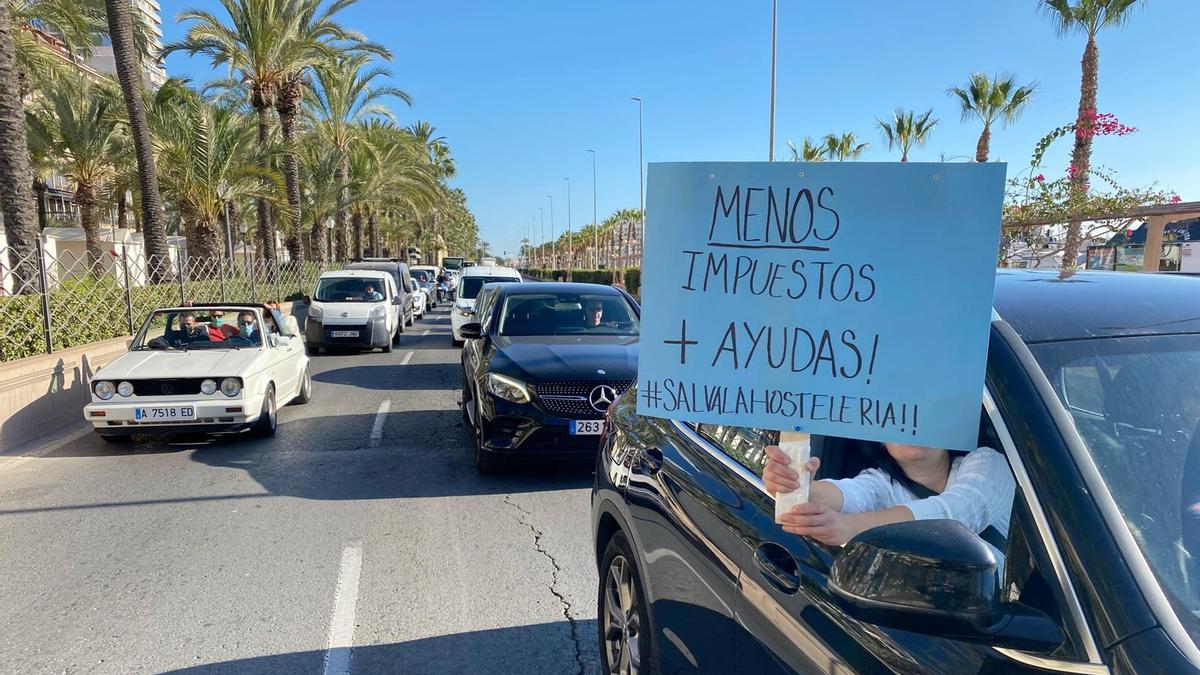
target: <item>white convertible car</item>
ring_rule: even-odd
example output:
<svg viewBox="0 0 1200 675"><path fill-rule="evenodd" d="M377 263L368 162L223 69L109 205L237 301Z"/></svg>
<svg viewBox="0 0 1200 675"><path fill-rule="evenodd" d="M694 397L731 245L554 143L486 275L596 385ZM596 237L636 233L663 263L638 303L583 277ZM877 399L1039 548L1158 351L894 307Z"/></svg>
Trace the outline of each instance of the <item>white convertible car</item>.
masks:
<svg viewBox="0 0 1200 675"><path fill-rule="evenodd" d="M290 402L307 403L312 389L308 360L295 319L261 305L222 304L160 309L151 313L125 353L93 374L90 403L85 406L84 416L102 438L111 442L128 441L134 433L205 433L249 431L261 437L275 434L278 407Z"/></svg>

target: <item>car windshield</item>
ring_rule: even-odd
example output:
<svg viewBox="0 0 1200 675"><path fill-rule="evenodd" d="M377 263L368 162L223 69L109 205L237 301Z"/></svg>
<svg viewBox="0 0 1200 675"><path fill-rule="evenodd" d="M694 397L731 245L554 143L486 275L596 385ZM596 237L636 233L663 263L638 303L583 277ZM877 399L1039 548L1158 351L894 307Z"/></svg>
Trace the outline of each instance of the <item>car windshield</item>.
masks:
<svg viewBox="0 0 1200 675"><path fill-rule="evenodd" d="M483 285L487 283L494 283L515 282L520 280L513 277L505 276L469 276L462 279L460 284L459 293L459 297L466 299L475 299Z"/></svg>
<svg viewBox="0 0 1200 675"><path fill-rule="evenodd" d="M1200 372L1200 335L1176 335L1109 338L1031 345L1032 352L1071 415L1122 515L1174 609L1193 639L1200 638L1200 536L1200 435L1196 434L1200 412L1200 380L1183 374Z"/></svg>
<svg viewBox="0 0 1200 675"><path fill-rule="evenodd" d="M183 310L159 310L151 313L131 345L133 351L150 350L240 349L262 347L262 332L258 313L246 307L209 307Z"/></svg>
<svg viewBox="0 0 1200 675"><path fill-rule="evenodd" d="M383 282L379 279L356 277L327 277L319 280L314 300L322 302L376 302L383 299Z"/></svg>
<svg viewBox="0 0 1200 675"><path fill-rule="evenodd" d="M610 293L562 293L520 293L507 296L501 313L498 334L505 336L535 336L579 334L637 336L640 326L636 313L622 296Z"/></svg>

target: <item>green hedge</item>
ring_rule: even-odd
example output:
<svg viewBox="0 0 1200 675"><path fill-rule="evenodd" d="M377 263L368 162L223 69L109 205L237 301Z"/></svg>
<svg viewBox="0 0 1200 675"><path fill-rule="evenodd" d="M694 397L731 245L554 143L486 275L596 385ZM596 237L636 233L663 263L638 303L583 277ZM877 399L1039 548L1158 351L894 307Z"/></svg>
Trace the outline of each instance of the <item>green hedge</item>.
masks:
<svg viewBox="0 0 1200 675"><path fill-rule="evenodd" d="M613 270L571 270L571 281L585 283L595 283L609 285L613 283ZM553 280L566 279L567 270L563 269L550 270L534 268L520 269L524 275L543 280ZM637 297L640 288L640 268L627 268L624 272L626 290Z"/></svg>

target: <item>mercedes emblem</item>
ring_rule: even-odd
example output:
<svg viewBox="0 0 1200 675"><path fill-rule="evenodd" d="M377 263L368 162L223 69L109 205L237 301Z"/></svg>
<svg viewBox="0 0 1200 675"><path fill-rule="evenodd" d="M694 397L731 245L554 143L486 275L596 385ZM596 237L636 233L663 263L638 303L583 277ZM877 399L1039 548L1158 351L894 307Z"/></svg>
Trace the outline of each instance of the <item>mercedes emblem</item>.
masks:
<svg viewBox="0 0 1200 675"><path fill-rule="evenodd" d="M605 385L600 385L593 388L590 393L588 399L591 406L598 412L605 412L617 398L617 394L612 387Z"/></svg>

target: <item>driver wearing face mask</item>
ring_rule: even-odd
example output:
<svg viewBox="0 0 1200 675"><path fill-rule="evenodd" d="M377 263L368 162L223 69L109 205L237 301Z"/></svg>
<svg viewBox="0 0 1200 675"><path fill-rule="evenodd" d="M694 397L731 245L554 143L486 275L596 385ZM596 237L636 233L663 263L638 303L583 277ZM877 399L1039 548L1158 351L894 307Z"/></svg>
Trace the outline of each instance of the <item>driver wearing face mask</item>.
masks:
<svg viewBox="0 0 1200 675"><path fill-rule="evenodd" d="M238 314L238 329L241 336L257 346L262 344L262 337L260 327L257 325L256 316L253 311L244 310Z"/></svg>

